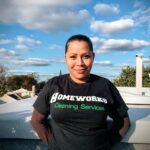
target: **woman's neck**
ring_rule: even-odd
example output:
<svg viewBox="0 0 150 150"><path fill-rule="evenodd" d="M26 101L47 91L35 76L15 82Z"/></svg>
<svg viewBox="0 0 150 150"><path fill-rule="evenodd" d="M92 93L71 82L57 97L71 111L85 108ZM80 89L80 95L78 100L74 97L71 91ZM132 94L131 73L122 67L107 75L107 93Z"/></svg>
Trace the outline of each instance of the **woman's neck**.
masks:
<svg viewBox="0 0 150 150"><path fill-rule="evenodd" d="M90 77L90 74L85 77L86 78L79 79L73 78L70 74L69 76L72 81L78 84L83 84L88 82Z"/></svg>

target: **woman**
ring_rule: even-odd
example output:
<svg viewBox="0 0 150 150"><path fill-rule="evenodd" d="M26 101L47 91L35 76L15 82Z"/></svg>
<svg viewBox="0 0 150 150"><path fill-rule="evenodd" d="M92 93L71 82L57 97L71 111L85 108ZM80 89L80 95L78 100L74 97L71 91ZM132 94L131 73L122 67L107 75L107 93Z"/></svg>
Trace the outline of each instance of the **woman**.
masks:
<svg viewBox="0 0 150 150"><path fill-rule="evenodd" d="M70 74L67 74L55 77L49 80L38 97L34 104L34 110L32 116L32 125L41 139L48 144L50 150L109 150L111 144L115 142L120 140L126 133L130 125L130 123L127 111L128 109L118 91L112 83L108 80L99 76L90 73L93 64L94 58L93 46L91 40L87 36L83 35L75 35L70 37L66 43L65 50L65 60ZM108 116L113 119L113 125L108 130L107 119ZM47 123L47 119L50 114L51 116L50 127Z"/></svg>

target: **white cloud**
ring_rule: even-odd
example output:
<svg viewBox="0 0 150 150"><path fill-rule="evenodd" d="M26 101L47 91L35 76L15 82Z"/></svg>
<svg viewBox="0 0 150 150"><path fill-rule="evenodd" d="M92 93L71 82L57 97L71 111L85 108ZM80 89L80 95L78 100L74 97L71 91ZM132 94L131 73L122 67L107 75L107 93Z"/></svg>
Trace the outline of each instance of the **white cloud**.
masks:
<svg viewBox="0 0 150 150"><path fill-rule="evenodd" d="M50 63L63 63L66 61L62 60L49 59L41 58L26 58L28 59L23 59L17 60L13 59L15 60L11 60L12 63L17 65L26 66L48 66L52 64Z"/></svg>
<svg viewBox="0 0 150 150"><path fill-rule="evenodd" d="M31 38L23 36L19 35L21 36L17 36L16 38L17 46L16 44L15 48L20 50L23 51L28 51L33 48L36 47L40 46L42 43L41 41L33 39L34 38Z"/></svg>
<svg viewBox="0 0 150 150"><path fill-rule="evenodd" d="M150 9L149 5L150 7L149 3L150 5L149 1L145 0L144 1L136 0L134 3L134 11L130 13L130 14L125 17L130 18L134 20L136 26L139 27L147 28L148 30L146 31L149 31L145 33L146 35L144 36L149 36L150 32Z"/></svg>
<svg viewBox="0 0 150 150"><path fill-rule="evenodd" d="M150 8L144 8L146 7L142 8L139 8L132 12L132 15L131 13L130 18L132 18L136 20L137 22L137 24L142 23L146 23L150 24Z"/></svg>
<svg viewBox="0 0 150 150"><path fill-rule="evenodd" d="M22 74L26 73L28 74L31 73L36 73L36 72L32 70L28 70L18 69L12 69L14 70L10 69L7 71L12 74L17 74L15 73L19 74L24 73Z"/></svg>
<svg viewBox="0 0 150 150"><path fill-rule="evenodd" d="M74 11L70 11L72 6L87 2L87 0L81 1L77 0L77 1L73 0L67 1L69 0L65 0L57 1L59 0L54 1L50 0L27 0L22 3L22 1L18 0L7 0L3 1L0 1L0 22L5 23L18 23L23 26L30 29L34 29L53 33L65 31L71 29L72 27L81 25L87 18L89 15L87 10ZM9 14L8 12L9 9Z"/></svg>
<svg viewBox="0 0 150 150"><path fill-rule="evenodd" d="M34 38L30 38L23 36L17 36L16 38L17 42L21 44L25 44L33 46L37 46L41 44L41 41L33 39Z"/></svg>
<svg viewBox="0 0 150 150"><path fill-rule="evenodd" d="M143 58L143 62L148 63L150 63L150 57L148 58Z"/></svg>
<svg viewBox="0 0 150 150"><path fill-rule="evenodd" d="M115 70L120 70L125 69L130 66L131 66L131 65L124 63L125 64L120 64L114 65L112 69Z"/></svg>
<svg viewBox="0 0 150 150"><path fill-rule="evenodd" d="M62 64L66 62L65 61L63 58L63 60L51 59L50 62L54 63L58 63Z"/></svg>
<svg viewBox="0 0 150 150"><path fill-rule="evenodd" d="M95 52L98 53L102 53L114 51L129 51L138 50L148 46L150 46L150 42L147 41L134 39L135 40L121 39L99 39L98 37L94 37L90 39L95 42L93 42L95 48Z"/></svg>
<svg viewBox="0 0 150 150"><path fill-rule="evenodd" d="M134 27L134 21L131 19L121 19L119 20L110 22L98 21L92 21L90 27L92 31L106 34L114 34L119 33L123 31L127 30L133 27Z"/></svg>
<svg viewBox="0 0 150 150"><path fill-rule="evenodd" d="M106 40L98 37L92 37L89 39L91 39L93 44L96 43L101 43Z"/></svg>
<svg viewBox="0 0 150 150"><path fill-rule="evenodd" d="M107 66L112 66L112 65L111 61L94 61L94 65Z"/></svg>
<svg viewBox="0 0 150 150"><path fill-rule="evenodd" d="M27 46L23 44L18 44L14 47L17 49L24 51L28 51L30 48Z"/></svg>
<svg viewBox="0 0 150 150"><path fill-rule="evenodd" d="M3 59L7 61L8 64L14 64L20 66L48 66L52 63L58 63L60 64L65 63L65 60L50 59L40 58L26 58L28 59L21 58L21 56L16 53L16 52L12 50L8 50L4 48L0 48L0 57L2 56Z"/></svg>
<svg viewBox="0 0 150 150"><path fill-rule="evenodd" d="M36 58L27 58L29 59L15 60L11 60L11 62L17 65L28 66L46 66L50 65L50 61L48 59Z"/></svg>
<svg viewBox="0 0 150 150"><path fill-rule="evenodd" d="M41 6L48 6L46 5L51 6L72 6L80 4L86 3L90 0L81 0L83 1L79 0L69 0L71 1L65 0L60 0L62 1L58 0L54 0L56 1L50 0L37 0L39 1L35 0L27 0L23 3L19 0L11 0L13 1L19 5L26 6L34 6L32 5Z"/></svg>
<svg viewBox="0 0 150 150"><path fill-rule="evenodd" d="M0 56L4 57L2 58L8 61L6 62L9 63L18 65L31 66L37 66L44 65L42 66L49 65L49 61L47 59L33 58L26 59L26 60L21 58L16 52L12 50L8 50L4 48L0 48Z"/></svg>
<svg viewBox="0 0 150 150"><path fill-rule="evenodd" d="M49 46L48 49L53 50L57 49L61 49L62 47L62 46L54 44L54 45Z"/></svg>
<svg viewBox="0 0 150 150"><path fill-rule="evenodd" d="M0 41L0 45L4 45L9 44L15 42L13 40L5 39L1 39Z"/></svg>
<svg viewBox="0 0 150 150"><path fill-rule="evenodd" d="M99 14L103 14L101 15L106 14L110 14L110 15L114 14L118 14L120 12L119 7L118 5L109 4L99 3L100 4L96 4L94 8L95 12L95 13Z"/></svg>
<svg viewBox="0 0 150 150"><path fill-rule="evenodd" d="M19 57L18 53L17 55L15 51L11 50L8 51L8 50L4 48L0 48L0 56L1 56L5 59L18 59Z"/></svg>

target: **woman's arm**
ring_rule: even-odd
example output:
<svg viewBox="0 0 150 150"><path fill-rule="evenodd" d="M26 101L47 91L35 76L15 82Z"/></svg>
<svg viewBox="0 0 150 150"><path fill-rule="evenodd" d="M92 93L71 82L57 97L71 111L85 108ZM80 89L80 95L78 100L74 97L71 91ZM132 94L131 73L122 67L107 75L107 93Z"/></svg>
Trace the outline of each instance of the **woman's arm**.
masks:
<svg viewBox="0 0 150 150"><path fill-rule="evenodd" d="M110 143L113 144L114 144L120 141L124 136L127 132L130 127L130 120L128 114L124 115L126 116L120 118L120 117L113 119L113 124L110 129L109 131L110 135Z"/></svg>
<svg viewBox="0 0 150 150"><path fill-rule="evenodd" d="M128 116L124 118L123 119L123 124L119 131L119 134L122 136L120 137L124 137L124 136L127 132L130 126L130 121Z"/></svg>
<svg viewBox="0 0 150 150"><path fill-rule="evenodd" d="M51 135L50 128L46 126L46 116L40 113L34 109L33 113L32 114L31 123L33 128L37 133L39 137L44 143L48 144L50 140Z"/></svg>

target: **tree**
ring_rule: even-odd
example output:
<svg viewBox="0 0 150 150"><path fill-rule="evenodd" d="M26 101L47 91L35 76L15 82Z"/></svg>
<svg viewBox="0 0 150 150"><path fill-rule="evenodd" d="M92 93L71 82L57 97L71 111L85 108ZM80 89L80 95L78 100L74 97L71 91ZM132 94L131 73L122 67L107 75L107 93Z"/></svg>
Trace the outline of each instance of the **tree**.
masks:
<svg viewBox="0 0 150 150"><path fill-rule="evenodd" d="M132 67L127 67L126 69L122 69L122 71L118 77L113 81L116 86L121 86L134 87L136 84L136 69ZM149 78L150 71L150 67L144 67L143 65L143 77L142 75L143 83L143 87L150 87L150 76Z"/></svg>
<svg viewBox="0 0 150 150"><path fill-rule="evenodd" d="M115 80L114 78L114 84L117 86L125 86L130 87L135 86L135 77L136 71L135 73L135 68L129 67L125 68L127 69L122 69L122 71L119 76L119 78L118 76Z"/></svg>
<svg viewBox="0 0 150 150"><path fill-rule="evenodd" d="M36 87L37 83L38 75L36 74L22 75L18 75L8 76L7 73L7 68L1 65L0 66L0 96L2 96L9 91L13 91L21 88L24 88L28 90L32 90L32 86L35 85ZM39 88L41 88L40 86Z"/></svg>
<svg viewBox="0 0 150 150"><path fill-rule="evenodd" d="M144 69L143 76L143 87L150 87L150 65L149 67L145 67Z"/></svg>
<svg viewBox="0 0 150 150"><path fill-rule="evenodd" d="M7 91L7 85L6 74L6 70L7 70L4 66L0 65L0 96L3 96Z"/></svg>
<svg viewBox="0 0 150 150"><path fill-rule="evenodd" d="M30 75L25 76L22 84L22 87L26 89L31 90L33 85L37 85L37 81L36 77L32 74Z"/></svg>
<svg viewBox="0 0 150 150"><path fill-rule="evenodd" d="M9 91L15 90L20 88L24 88L28 90L31 90L33 85L36 85L37 84L37 80L35 76L32 74L30 75L16 75L9 77L8 78L8 87Z"/></svg>
<svg viewBox="0 0 150 150"><path fill-rule="evenodd" d="M42 90L46 82L44 81L42 81L40 82L36 85L36 93L38 94L41 90L41 88Z"/></svg>

